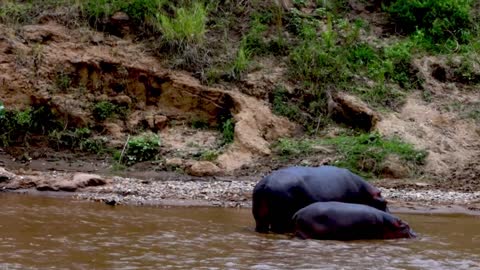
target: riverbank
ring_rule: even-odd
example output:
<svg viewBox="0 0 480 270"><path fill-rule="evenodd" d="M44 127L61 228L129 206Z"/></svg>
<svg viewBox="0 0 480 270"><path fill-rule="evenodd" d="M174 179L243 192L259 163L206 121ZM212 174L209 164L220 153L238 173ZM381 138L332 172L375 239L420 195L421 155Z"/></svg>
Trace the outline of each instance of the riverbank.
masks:
<svg viewBox="0 0 480 270"><path fill-rule="evenodd" d="M250 176L234 177L230 176L218 177L194 177L172 172L153 172L149 175L142 174L142 178L107 175L99 175L54 171L50 172L24 171L19 170L10 175L10 180L1 182L0 187L2 191L39 195L68 197L104 203L111 205L133 205L203 207L227 207L250 208L252 191L256 183L262 176ZM430 189L418 182L417 188L396 188L388 187L388 180L380 180L373 183L382 190L382 194L388 201L393 212L416 213L458 213L480 215L480 192L445 191L437 189ZM78 183L80 176L86 179L83 183ZM79 186L75 190L71 188L74 182Z"/></svg>

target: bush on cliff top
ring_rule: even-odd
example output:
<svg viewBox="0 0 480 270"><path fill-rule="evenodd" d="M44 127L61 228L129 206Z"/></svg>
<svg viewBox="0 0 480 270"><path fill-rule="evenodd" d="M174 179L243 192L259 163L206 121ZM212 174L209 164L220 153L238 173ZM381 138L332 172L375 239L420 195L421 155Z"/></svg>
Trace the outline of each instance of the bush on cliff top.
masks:
<svg viewBox="0 0 480 270"><path fill-rule="evenodd" d="M467 43L471 37L473 24L472 15L472 8L473 0L395 0L386 9L394 20L398 28L406 33L412 33L418 30L423 30L434 43L439 42L444 42L450 39L454 39L461 43Z"/></svg>

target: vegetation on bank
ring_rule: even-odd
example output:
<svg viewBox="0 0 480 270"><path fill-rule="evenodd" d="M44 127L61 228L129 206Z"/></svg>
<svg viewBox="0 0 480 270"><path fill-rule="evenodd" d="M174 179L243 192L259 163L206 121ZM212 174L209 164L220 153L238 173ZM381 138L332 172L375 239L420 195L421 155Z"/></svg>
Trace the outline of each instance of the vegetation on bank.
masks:
<svg viewBox="0 0 480 270"><path fill-rule="evenodd" d="M331 164L348 169L362 176L369 178L381 176L383 172L385 163L389 157L398 157L403 165L411 169L414 174L419 173L418 169L424 162L427 155L426 151L416 149L410 144L404 142L398 138L386 138L377 133L362 133L358 134L347 134L332 138L316 139L298 139L300 140L285 138L281 139L275 144L274 149L282 158L294 158L313 154L317 151L316 146L326 146L333 147L337 153Z"/></svg>
<svg viewBox="0 0 480 270"><path fill-rule="evenodd" d="M293 1L293 8L286 10L270 1L130 0L48 0L44 1L3 1L0 5L0 23L15 25L35 23L43 12L57 10L62 7L63 16L59 20L71 27L81 25L116 34L111 28L109 18L120 11L129 16L137 41L147 43L153 52L169 60L170 67L189 70L205 83L242 83L247 73L258 69L263 59L274 59L276 65L284 64L288 71L284 81L279 81L269 96L273 111L303 125L308 134L314 134L321 128L332 123L328 116L327 104L329 95L336 91L348 92L357 96L374 108L382 110L394 110L400 108L409 92L422 87L422 83L411 63L414 58L432 54L446 57L452 74L450 79L456 83L475 85L480 84L480 55L479 4L472 0L396 0L382 1L381 6L375 6L374 1L361 2L389 19L383 24L346 15L352 10L346 0L319 1ZM288 139L280 140L276 147L279 154L289 157L311 153L313 144L326 144L334 146L339 155L336 164L367 176L378 175L380 165L389 154L394 154L413 166L420 165L426 154L398 140L384 138L377 134L364 133L330 139L297 141ZM34 140L33 134L46 135L53 148L68 148L98 152L104 151L103 141L97 138L93 127L67 127L47 108L34 108L21 111L7 111L0 104L0 145L19 144L30 145ZM115 154L118 159L130 164L140 161L156 158L161 138L140 135L131 139L123 155ZM126 108L104 101L92 105L92 116L99 122L114 119L125 119L130 111ZM222 121L219 128L225 144L232 143L234 136L234 121L230 118ZM458 110L466 117L480 119L477 107L473 106L450 106L445 110ZM66 76L59 76L56 85L61 90L69 87L72 81ZM203 153L201 159L211 160L219 156L217 151ZM373 34L372 27L382 27L384 39ZM208 128L200 120L191 124L197 128ZM295 89L287 89L285 81L295 82ZM52 121L45 123L39 121L46 113ZM424 92L425 101L431 99L430 93Z"/></svg>

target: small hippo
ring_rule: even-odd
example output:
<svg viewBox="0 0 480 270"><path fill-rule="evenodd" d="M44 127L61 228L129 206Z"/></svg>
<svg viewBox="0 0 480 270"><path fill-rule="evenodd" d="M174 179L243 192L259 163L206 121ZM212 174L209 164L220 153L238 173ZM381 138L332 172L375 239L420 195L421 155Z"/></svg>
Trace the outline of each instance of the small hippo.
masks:
<svg viewBox="0 0 480 270"><path fill-rule="evenodd" d="M253 191L252 212L256 222L256 231L262 233L266 233L270 231L277 233L287 233L292 231L293 227L291 222L293 214L302 208L312 203L326 201L337 201L369 205L383 211L388 211L387 203L381 195L380 191L357 175L348 170L332 166L308 167L296 166L281 169L273 172L258 182Z"/></svg>
<svg viewBox="0 0 480 270"><path fill-rule="evenodd" d="M301 209L293 216L294 230L294 234L299 237L305 239L344 240L371 239L382 239L413 238L417 236L411 229L408 224L391 214L387 213L366 205L337 202L316 202Z"/></svg>

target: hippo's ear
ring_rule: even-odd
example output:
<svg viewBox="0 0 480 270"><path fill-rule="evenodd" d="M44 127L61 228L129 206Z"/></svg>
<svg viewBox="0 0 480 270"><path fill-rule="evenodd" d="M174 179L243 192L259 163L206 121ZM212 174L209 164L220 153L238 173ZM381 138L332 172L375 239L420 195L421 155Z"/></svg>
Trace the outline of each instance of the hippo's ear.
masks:
<svg viewBox="0 0 480 270"><path fill-rule="evenodd" d="M395 219L393 223L394 226L398 228L403 228L407 227L407 224L401 220L399 219Z"/></svg>

